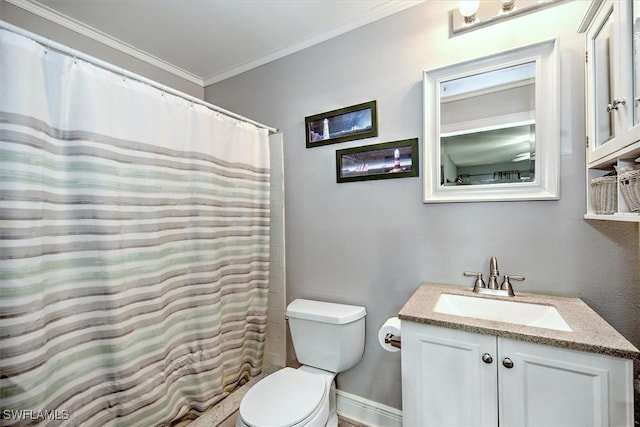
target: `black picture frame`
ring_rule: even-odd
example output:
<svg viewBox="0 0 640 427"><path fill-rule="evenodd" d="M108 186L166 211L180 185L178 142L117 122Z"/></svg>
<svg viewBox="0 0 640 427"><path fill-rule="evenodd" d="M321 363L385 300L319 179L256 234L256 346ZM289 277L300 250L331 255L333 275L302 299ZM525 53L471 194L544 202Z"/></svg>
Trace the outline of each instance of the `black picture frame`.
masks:
<svg viewBox="0 0 640 427"><path fill-rule="evenodd" d="M414 138L339 150L336 151L336 178L338 183L380 179L415 177L419 176L419 147L418 138Z"/></svg>
<svg viewBox="0 0 640 427"><path fill-rule="evenodd" d="M306 117L305 118L306 148L308 148L378 136L377 109L377 104L375 100Z"/></svg>

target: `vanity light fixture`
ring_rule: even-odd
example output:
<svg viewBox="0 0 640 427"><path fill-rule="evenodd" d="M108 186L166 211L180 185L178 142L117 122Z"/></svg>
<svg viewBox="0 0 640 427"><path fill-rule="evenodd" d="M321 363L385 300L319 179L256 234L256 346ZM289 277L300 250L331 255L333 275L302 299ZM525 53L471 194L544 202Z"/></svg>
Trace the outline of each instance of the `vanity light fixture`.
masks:
<svg viewBox="0 0 640 427"><path fill-rule="evenodd" d="M501 21L507 19L536 11L551 6L558 4L567 0L464 0L460 0L458 8L451 10L449 15L450 25L450 36L490 25Z"/></svg>

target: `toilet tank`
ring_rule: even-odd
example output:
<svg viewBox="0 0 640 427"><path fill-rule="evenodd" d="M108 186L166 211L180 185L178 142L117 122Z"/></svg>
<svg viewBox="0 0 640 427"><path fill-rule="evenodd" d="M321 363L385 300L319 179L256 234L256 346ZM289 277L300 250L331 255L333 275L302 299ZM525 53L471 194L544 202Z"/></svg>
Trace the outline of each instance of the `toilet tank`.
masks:
<svg viewBox="0 0 640 427"><path fill-rule="evenodd" d="M347 370L354 366L361 360L364 348L365 332L365 319L366 311L365 307L301 299L296 299L287 306L287 314L293 344L297 358L301 364L337 373Z"/></svg>

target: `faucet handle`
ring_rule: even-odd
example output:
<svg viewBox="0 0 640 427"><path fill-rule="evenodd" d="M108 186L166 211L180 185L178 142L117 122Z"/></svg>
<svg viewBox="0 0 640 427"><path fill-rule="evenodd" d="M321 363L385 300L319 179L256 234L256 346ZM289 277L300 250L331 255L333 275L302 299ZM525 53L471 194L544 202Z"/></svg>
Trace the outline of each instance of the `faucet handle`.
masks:
<svg viewBox="0 0 640 427"><path fill-rule="evenodd" d="M523 281L525 280L525 277L520 275L506 275L505 273L504 279L499 289L506 290L509 296L515 296L510 280Z"/></svg>
<svg viewBox="0 0 640 427"><path fill-rule="evenodd" d="M482 288L486 288L486 285L483 279L483 277L482 273L478 272L470 272L466 271L463 273L465 277L466 276L472 277L476 277L476 280L474 281L473 292L477 292L478 289Z"/></svg>

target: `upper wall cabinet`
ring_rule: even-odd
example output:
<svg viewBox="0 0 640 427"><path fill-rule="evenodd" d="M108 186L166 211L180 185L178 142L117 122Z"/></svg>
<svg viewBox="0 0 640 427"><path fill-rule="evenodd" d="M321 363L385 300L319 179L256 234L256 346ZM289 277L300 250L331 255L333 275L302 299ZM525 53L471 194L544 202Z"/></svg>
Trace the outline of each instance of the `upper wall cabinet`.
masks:
<svg viewBox="0 0 640 427"><path fill-rule="evenodd" d="M639 20L640 0L609 0L593 2L592 8L598 7L595 13L591 9L592 19L586 25L587 113L588 162L593 163L631 144L640 140L640 74L638 67Z"/></svg>
<svg viewBox="0 0 640 427"><path fill-rule="evenodd" d="M424 72L425 151L424 196L425 203L518 200L558 200L559 129L557 51L555 39L481 58Z"/></svg>
<svg viewBox="0 0 640 427"><path fill-rule="evenodd" d="M629 187L621 188L621 184L630 184L614 177L617 168L617 173L640 167L640 101L640 0L594 0L578 31L586 33L586 91L587 159L587 213L585 218L633 221L640 221L640 214L634 213L636 207L628 204L624 193ZM600 179L607 174L607 180Z"/></svg>

